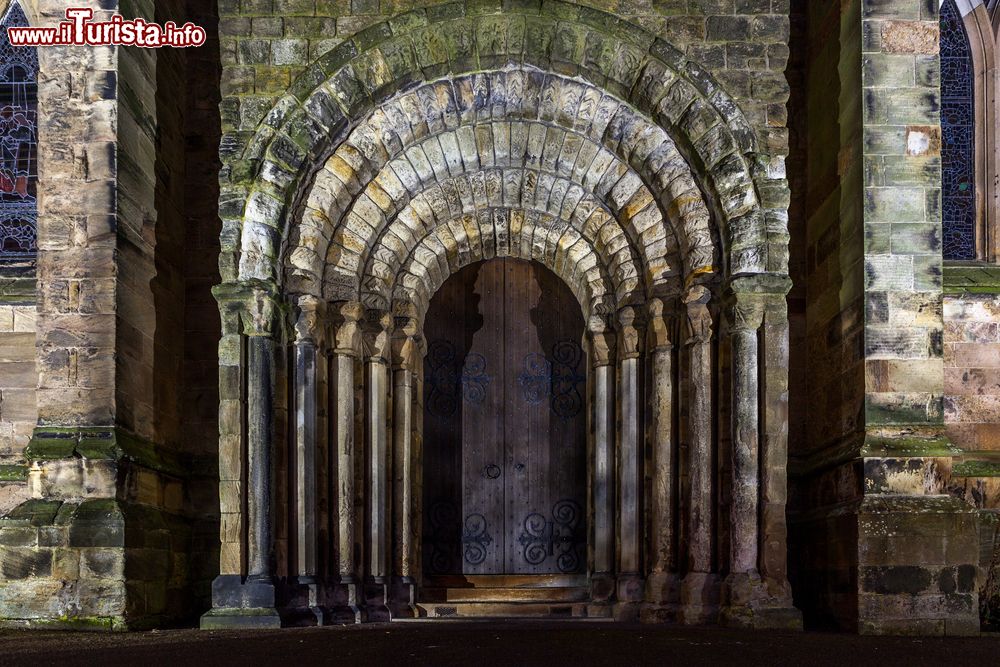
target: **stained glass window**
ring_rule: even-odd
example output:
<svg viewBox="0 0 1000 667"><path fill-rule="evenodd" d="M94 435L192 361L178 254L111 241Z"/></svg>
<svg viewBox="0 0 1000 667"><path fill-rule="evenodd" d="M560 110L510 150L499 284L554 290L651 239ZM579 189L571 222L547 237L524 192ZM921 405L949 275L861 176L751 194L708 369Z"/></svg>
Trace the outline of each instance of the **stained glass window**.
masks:
<svg viewBox="0 0 1000 667"><path fill-rule="evenodd" d="M962 17L953 0L945 0L941 7L940 20L942 165L943 254L946 260L976 260L975 137L974 71L969 42Z"/></svg>
<svg viewBox="0 0 1000 667"><path fill-rule="evenodd" d="M5 28L12 26L28 26L28 21L20 5L15 1L0 22L0 97L0 262L29 260L36 255L37 213L36 199L37 177L37 80L38 64L36 48L30 47L12 47Z"/></svg>

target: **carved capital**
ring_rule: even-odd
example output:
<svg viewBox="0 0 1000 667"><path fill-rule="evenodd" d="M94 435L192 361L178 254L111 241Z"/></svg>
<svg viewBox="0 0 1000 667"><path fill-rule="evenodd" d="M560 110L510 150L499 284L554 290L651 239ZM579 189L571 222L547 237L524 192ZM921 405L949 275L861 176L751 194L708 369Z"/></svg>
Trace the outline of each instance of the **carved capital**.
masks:
<svg viewBox="0 0 1000 667"><path fill-rule="evenodd" d="M338 302L328 305L328 317L331 328L332 340L332 353L356 357L360 356L362 349L362 333L360 323L364 315L364 309L361 303L355 302Z"/></svg>
<svg viewBox="0 0 1000 667"><path fill-rule="evenodd" d="M297 298L296 307L295 334L297 343L307 343L318 344L322 337L322 324L325 318L326 305L323 300L311 295L304 295Z"/></svg>
<svg viewBox="0 0 1000 667"><path fill-rule="evenodd" d="M674 347L676 339L677 317L678 311L675 301L661 298L652 298L647 307L649 321L648 328L649 346L654 350L668 350Z"/></svg>
<svg viewBox="0 0 1000 667"><path fill-rule="evenodd" d="M703 286L697 285L688 290L683 299L687 311L686 316L688 337L686 341L687 345L703 344L709 342L712 337L713 318L708 304L711 299L711 292Z"/></svg>
<svg viewBox="0 0 1000 667"><path fill-rule="evenodd" d="M391 341L394 320L391 313L385 310L369 309L365 313L362 325L362 337L364 354L365 358L378 362L388 363L390 357Z"/></svg>
<svg viewBox="0 0 1000 667"><path fill-rule="evenodd" d="M621 359L634 359L641 356L645 324L638 309L633 307L625 307L619 313L618 348Z"/></svg>
<svg viewBox="0 0 1000 667"><path fill-rule="evenodd" d="M759 294L743 293L736 293L731 295L726 313L730 331L756 331L762 326L765 309L765 297Z"/></svg>
<svg viewBox="0 0 1000 667"><path fill-rule="evenodd" d="M244 335L254 337L266 337L273 338L278 329L278 317L281 309L279 304L271 292L265 289L253 288L243 302L242 321Z"/></svg>
<svg viewBox="0 0 1000 667"><path fill-rule="evenodd" d="M396 317L395 322L395 327L392 337L392 364L394 369L415 372L419 369L419 363L423 355L422 337L420 333L419 323L415 318L403 317Z"/></svg>
<svg viewBox="0 0 1000 667"><path fill-rule="evenodd" d="M597 367L612 365L615 359L616 341L616 331L602 318L595 316L590 318L588 325L588 337L590 342L592 366Z"/></svg>

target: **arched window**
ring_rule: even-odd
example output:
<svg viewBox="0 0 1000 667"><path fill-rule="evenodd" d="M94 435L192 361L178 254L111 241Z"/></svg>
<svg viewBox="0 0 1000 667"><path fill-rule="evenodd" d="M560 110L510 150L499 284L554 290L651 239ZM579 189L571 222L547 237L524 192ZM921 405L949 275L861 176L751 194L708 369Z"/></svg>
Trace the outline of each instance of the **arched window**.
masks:
<svg viewBox="0 0 1000 667"><path fill-rule="evenodd" d="M34 259L37 251L37 206L36 201L37 179L37 81L38 67L37 50L32 47L12 47L8 37L6 28L29 25L20 4L14 1L0 22L0 87L0 263L7 264L28 262Z"/></svg>
<svg viewBox="0 0 1000 667"><path fill-rule="evenodd" d="M940 13L942 172L943 255L946 260L974 260L978 258L977 239L978 224L976 198L976 150L975 75L969 39L962 16L953 0L944 0Z"/></svg>

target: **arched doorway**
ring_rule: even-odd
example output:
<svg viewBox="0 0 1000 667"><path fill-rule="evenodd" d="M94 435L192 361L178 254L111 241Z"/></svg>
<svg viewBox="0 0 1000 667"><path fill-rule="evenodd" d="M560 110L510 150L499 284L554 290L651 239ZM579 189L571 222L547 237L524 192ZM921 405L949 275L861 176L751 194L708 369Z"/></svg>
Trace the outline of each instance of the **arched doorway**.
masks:
<svg viewBox="0 0 1000 667"><path fill-rule="evenodd" d="M423 564L426 600L448 601L460 587L459 599L468 599L468 588L479 589L480 600L495 596L518 599L508 589L515 587L529 600L532 588L580 588L563 591L563 598L586 595L587 543L586 353L581 345L585 330L582 310L566 284L541 264L504 257L467 266L447 280L431 301L424 332L428 347L424 365L424 469Z"/></svg>

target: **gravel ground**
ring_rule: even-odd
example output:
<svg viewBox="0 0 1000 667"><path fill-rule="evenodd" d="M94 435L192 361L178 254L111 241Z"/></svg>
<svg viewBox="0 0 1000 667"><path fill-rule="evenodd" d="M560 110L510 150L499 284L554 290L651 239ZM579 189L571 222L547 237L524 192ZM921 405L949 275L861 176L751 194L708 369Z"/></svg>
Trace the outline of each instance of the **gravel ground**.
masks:
<svg viewBox="0 0 1000 667"><path fill-rule="evenodd" d="M828 633L758 633L710 628L627 626L600 622L436 621L240 633L181 630L116 634L0 631L0 665L139 665L147 667L162 665L251 665L360 664L364 667L414 665L542 665L549 667L589 665L749 665L768 667L776 665L905 666L957 664L999 664L1000 637L942 639L880 638Z"/></svg>

